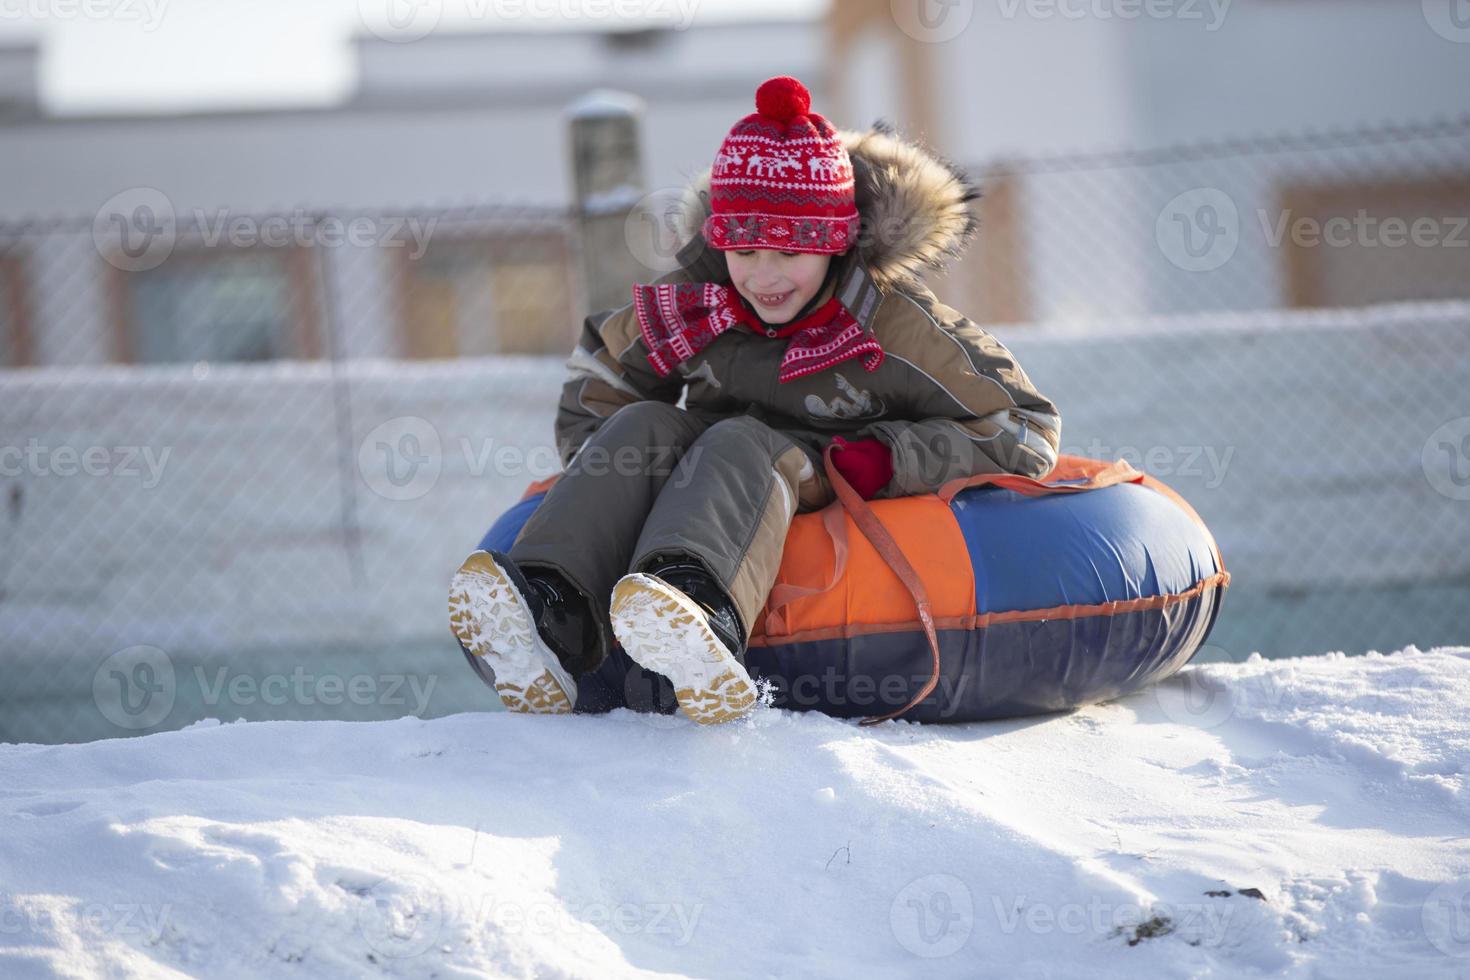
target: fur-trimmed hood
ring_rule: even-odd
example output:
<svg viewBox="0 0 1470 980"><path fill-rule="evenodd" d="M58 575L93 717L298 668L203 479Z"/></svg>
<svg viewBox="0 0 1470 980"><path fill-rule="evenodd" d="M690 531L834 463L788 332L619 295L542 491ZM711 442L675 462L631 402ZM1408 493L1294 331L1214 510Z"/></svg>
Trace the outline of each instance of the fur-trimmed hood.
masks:
<svg viewBox="0 0 1470 980"><path fill-rule="evenodd" d="M865 132L842 130L837 131L851 158L854 171L856 205L862 220L857 255L880 290L916 285L925 269L939 270L962 253L978 223L969 203L980 196L977 188L961 170L931 152L905 140L887 128L877 127ZM708 263L704 272L721 279L728 277L723 253L707 247L699 230L710 213L710 169L706 169L689 184L688 193L692 199L684 213L689 220L682 230L691 243L680 257L686 266Z"/></svg>

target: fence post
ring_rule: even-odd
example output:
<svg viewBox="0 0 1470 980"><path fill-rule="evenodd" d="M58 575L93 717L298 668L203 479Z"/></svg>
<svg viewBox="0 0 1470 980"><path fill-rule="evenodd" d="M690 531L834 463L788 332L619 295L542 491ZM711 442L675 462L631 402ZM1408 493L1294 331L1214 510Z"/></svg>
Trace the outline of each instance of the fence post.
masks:
<svg viewBox="0 0 1470 980"><path fill-rule="evenodd" d="M647 274L629 248L625 234L627 217L644 193L640 138L641 120L644 106L642 100L631 94L609 90L594 90L572 102L567 109L570 124L573 179L583 286L583 314L621 306L629 302L631 284Z"/></svg>

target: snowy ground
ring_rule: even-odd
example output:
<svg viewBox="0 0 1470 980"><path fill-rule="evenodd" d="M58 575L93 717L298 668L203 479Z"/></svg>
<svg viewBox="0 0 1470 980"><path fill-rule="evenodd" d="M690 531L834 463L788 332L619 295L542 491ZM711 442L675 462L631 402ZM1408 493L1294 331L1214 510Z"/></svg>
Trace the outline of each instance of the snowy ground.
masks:
<svg viewBox="0 0 1470 980"><path fill-rule="evenodd" d="M714 729L622 712L605 717L531 718L491 712L426 721L199 724L183 731L70 746L0 746L0 976L418 977L517 976L1139 976L1470 977L1470 649L1409 650L1390 656L1322 657L1200 666L1150 692L1062 716L953 727L871 727L765 709L748 721Z"/></svg>

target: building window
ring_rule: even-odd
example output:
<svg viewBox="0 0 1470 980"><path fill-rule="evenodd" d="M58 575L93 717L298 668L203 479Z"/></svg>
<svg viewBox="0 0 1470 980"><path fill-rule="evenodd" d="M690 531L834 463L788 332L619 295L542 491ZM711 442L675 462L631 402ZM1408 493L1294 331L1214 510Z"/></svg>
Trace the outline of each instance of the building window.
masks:
<svg viewBox="0 0 1470 980"><path fill-rule="evenodd" d="M439 358L501 354L568 354L575 340L572 298L574 291L565 236L557 231L510 236L450 239L435 237L419 259L410 259L401 249L402 349L408 357Z"/></svg>
<svg viewBox="0 0 1470 980"><path fill-rule="evenodd" d="M649 28L604 32L599 35L599 39L604 47L618 55L628 55L647 56L659 48L668 46L674 33L665 28L654 27Z"/></svg>
<svg viewBox="0 0 1470 980"><path fill-rule="evenodd" d="M21 367L33 363L30 341L31 336L26 295L23 258L17 254L0 255L0 367Z"/></svg>
<svg viewBox="0 0 1470 980"><path fill-rule="evenodd" d="M311 252L301 248L222 249L176 250L162 266L142 272L122 273L118 306L120 360L141 363L216 361L259 361L320 356L315 327L314 282Z"/></svg>
<svg viewBox="0 0 1470 980"><path fill-rule="evenodd" d="M1294 185L1284 188L1279 197L1288 304L1298 307L1355 306L1388 302L1470 298L1470 177Z"/></svg>

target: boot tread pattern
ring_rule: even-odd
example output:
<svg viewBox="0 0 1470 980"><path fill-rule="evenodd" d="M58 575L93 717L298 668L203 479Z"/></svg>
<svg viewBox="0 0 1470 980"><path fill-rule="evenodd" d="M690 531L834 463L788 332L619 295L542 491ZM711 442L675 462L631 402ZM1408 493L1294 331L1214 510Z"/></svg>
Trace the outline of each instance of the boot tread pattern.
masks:
<svg viewBox="0 0 1470 980"><path fill-rule="evenodd" d="M529 610L507 575L487 552L478 551L470 555L453 578L449 595L450 622L453 633L473 655L485 658L495 673L497 692L507 710L521 713L564 714L572 712L575 693L563 687L550 663L555 662L555 655L540 638Z"/></svg>
<svg viewBox="0 0 1470 980"><path fill-rule="evenodd" d="M677 590L652 575L633 573L622 578L614 587L610 611L615 634L630 657L646 669L662 674L672 680L682 712L698 723L711 724L729 721L749 713L758 695L750 675L712 631L702 609Z"/></svg>

